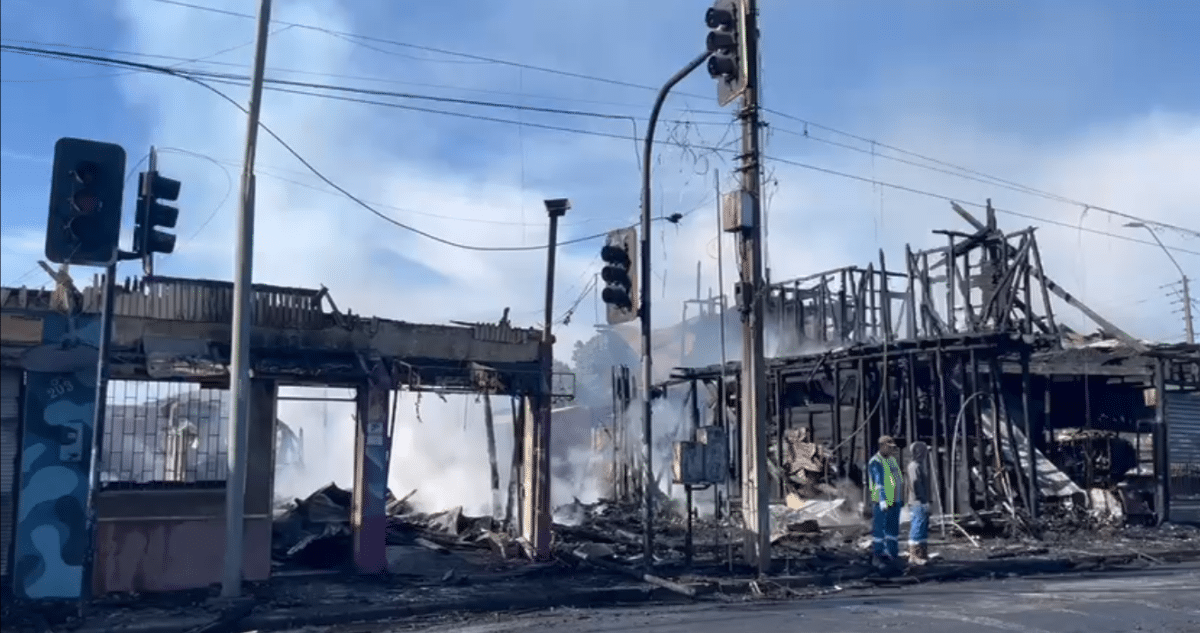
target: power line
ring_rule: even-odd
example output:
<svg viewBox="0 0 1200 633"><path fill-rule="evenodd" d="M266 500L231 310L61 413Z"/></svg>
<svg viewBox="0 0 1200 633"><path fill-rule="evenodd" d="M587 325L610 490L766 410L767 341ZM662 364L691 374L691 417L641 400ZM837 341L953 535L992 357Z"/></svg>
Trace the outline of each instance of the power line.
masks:
<svg viewBox="0 0 1200 633"><path fill-rule="evenodd" d="M386 44L399 47L500 65L584 80L644 90L659 90L646 85L557 69L457 51L346 32L308 24L271 20L274 23L336 36L352 38L358 40ZM235 17L254 19L253 15L234 11L203 6L177 0L151 0L159 3ZM699 95L686 95L694 97Z"/></svg>
<svg viewBox="0 0 1200 633"><path fill-rule="evenodd" d="M633 136L535 122L519 121L470 113L435 109L305 90L292 89L271 85L266 88L273 91L384 107L512 125L634 142L636 150L640 141L635 122ZM0 50L36 57L92 64L109 67L129 67L145 72L165 74L198 82L202 79L215 83L245 87L249 85L249 80L232 76L228 78L222 74L191 71L109 57L5 44L0 44ZM520 105L479 101L475 104L514 109L527 109ZM354 93L359 89L320 84L311 84L328 89ZM658 146L682 146L668 139L655 141ZM363 89L368 93L378 92L404 97L407 93L391 93L384 91L372 91ZM625 119L633 122L635 118L617 114L611 118ZM586 114L582 111L559 110L565 114L575 113ZM692 145L692 147L713 151L715 149ZM607 117L601 113L585 113L594 116ZM442 99L438 97L428 97L435 100ZM677 123L688 123L683 121L673 121Z"/></svg>
<svg viewBox="0 0 1200 633"><path fill-rule="evenodd" d="M266 70L277 73L393 85L443 89L474 93L500 95L512 97L530 97L542 100L592 104L626 108L644 109L644 104L579 98L556 95L536 94L436 83L405 81L375 76L355 75L340 73L327 73L291 68L268 66ZM20 45L46 46L71 50L81 50L133 57L245 69L250 69L247 64L214 60L210 58L237 49L233 48L199 58L190 58L181 56L149 53L110 48L10 38L2 38L3 41ZM93 77L57 77L26 80L0 78L0 83L39 83L85 79ZM729 113L718 111L709 111L689 109L689 113L717 116L729 118ZM115 75L104 75L99 77L109 77Z"/></svg>
<svg viewBox="0 0 1200 633"><path fill-rule="evenodd" d="M762 108L766 112L806 125L803 133L775 126L779 131L830 145L977 182L1080 207L1085 211L1095 211L1200 238L1200 231L1141 217L1048 192L915 152L773 109ZM644 118L617 114L465 99L284 80L266 79L270 83L352 93L520 110L606 119L630 120L637 138L636 121ZM300 23L278 22L285 28L302 28L349 40L357 39L372 41L524 69L640 89L657 90L650 86L495 58L350 33ZM872 145L872 150L809 135L808 127L824 130ZM160 3L244 18L255 18L251 15L173 0L152 0ZM235 75L196 70L179 70L186 74L231 80L249 80ZM882 148L933 164L925 164L875 152L873 148ZM246 46L242 44L198 59L184 59L185 63L200 61ZM521 123L528 126L560 131L566 131L555 126L547 127L537 124ZM698 114L725 115L718 111L692 111ZM724 124L705 121L696 122L666 121L673 123ZM404 107L411 110L443 114L450 113ZM402 106L373 102L361 102L375 105ZM368 47L383 53L398 54L373 47ZM426 61L449 61L417 58ZM63 54L56 51L47 51L52 54Z"/></svg>
<svg viewBox="0 0 1200 633"><path fill-rule="evenodd" d="M374 215L393 225L441 244L464 250L483 252L513 252L545 250L549 245L503 247L499 246L481 246L458 243L425 231L399 221L379 211L333 181L311 163L266 124L260 122L261 128L319 179ZM246 109L236 101L210 84L187 73L164 67L130 61L101 59L100 61L137 68L152 72L164 73L191 81L215 94L245 113ZM558 246L565 246L594 240L607 236L607 232L558 242ZM2 49L22 48L3 45Z"/></svg>
<svg viewBox="0 0 1200 633"><path fill-rule="evenodd" d="M764 112L861 141L938 165L956 170L1032 194L1081 207L1085 211L1095 211L1127 219L1141 222L1199 237L1200 231L1138 217L1127 213L1048 192L904 149L770 108L761 108ZM346 32L308 24L274 20L281 25L318 32L341 38L372 42L516 68L617 86L657 92L658 87L609 78L459 51ZM204 6L178 0L151 0L159 3L247 19L255 19L254 15ZM700 95L680 92L679 95L695 98L707 98Z"/></svg>
<svg viewBox="0 0 1200 633"><path fill-rule="evenodd" d="M421 211L410 209L376 201L367 201L373 206L413 215L443 220L477 224L483 224L507 226L526 226L526 223L511 221L476 218L467 218ZM256 170L259 175L314 191L330 195L341 196L339 192L294 179L285 177L271 171L292 171L277 167L263 166L257 166ZM204 154L176 148L159 148L162 153L173 152L186 154L213 161L225 170L225 166L239 166L237 162L230 159L215 158ZM572 222L560 223L560 227L571 226L579 226L598 222L597 217ZM307 174L311 172L301 172Z"/></svg>
<svg viewBox="0 0 1200 633"><path fill-rule="evenodd" d="M767 110L773 114L802 123L807 127L818 128L848 137L872 145L872 150L811 135L806 128L801 132L773 126L779 131L829 145L960 178L1080 207L1085 211L1095 211L1200 238L1200 231L1172 224L1140 217L1062 196L947 162L805 120L785 113ZM928 164L876 152L873 148L882 148L934 164Z"/></svg>
<svg viewBox="0 0 1200 633"><path fill-rule="evenodd" d="M212 221L228 200L232 192L233 184L233 177L227 168L218 160L208 155L179 148L165 147L158 150L163 153L176 153L189 156L207 161L219 168L223 173L226 179L226 190L221 199L201 224L184 242L185 244L196 239Z"/></svg>
<svg viewBox="0 0 1200 633"><path fill-rule="evenodd" d="M987 208L985 204L967 201L948 195L839 171L793 160L767 156L763 156L766 159L809 170L850 179L869 184L950 202L956 202L978 208ZM1006 209L992 208L995 212L1082 231L1140 244L1161 247L1158 243L1081 226ZM1168 249L1187 254L1200 255L1200 251L1174 246L1167 246Z"/></svg>
<svg viewBox="0 0 1200 633"><path fill-rule="evenodd" d="M520 125L555 131L616 139L637 141L639 138L612 133L521 121L357 98L340 95L273 87L274 91L373 105L514 125ZM241 109L241 105L190 72L145 63L106 57L9 45L5 44L0 49L23 54L121 67L128 67L180 77L198 84L212 91ZM460 244L438 237L402 223L380 212L332 182L268 128L264 126L265 130L317 177L364 208L388 222L444 244L469 250L490 251L528 251L544 249L547 245L514 247L476 247ZM764 158L801 168L846 178L870 184L948 201L955 201L981 208L985 205L942 194L839 171L793 160L764 156ZM1116 239L1158 247L1157 243L1005 209L994 209L1000 213L1079 230ZM735 150L710 146L692 145L691 147L714 153L729 153ZM603 233L560 243L564 245L597 239L607 234ZM244 86L235 79L224 79L217 76L207 78L218 83ZM1167 246L1170 250L1195 255L1200 252L1176 246Z"/></svg>

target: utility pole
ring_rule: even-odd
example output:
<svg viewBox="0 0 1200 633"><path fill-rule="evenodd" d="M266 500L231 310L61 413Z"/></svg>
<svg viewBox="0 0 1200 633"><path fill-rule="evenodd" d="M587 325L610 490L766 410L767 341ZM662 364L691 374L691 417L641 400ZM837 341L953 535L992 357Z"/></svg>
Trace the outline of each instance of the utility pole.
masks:
<svg viewBox="0 0 1200 633"><path fill-rule="evenodd" d="M1161 240L1154 229L1150 226L1141 222L1131 222L1123 225L1128 228L1144 228L1149 232L1154 240L1160 247L1181 275L1182 289L1182 296L1184 308L1185 330L1187 343L1195 345L1195 337L1190 290L1190 282L1189 278L1171 252Z"/></svg>
<svg viewBox="0 0 1200 633"><path fill-rule="evenodd" d="M524 524L523 535L532 547L536 560L545 560L551 557L551 474L550 453L551 431L551 410L553 394L553 338L552 334L556 256L558 237L558 222L572 206L568 198L544 200L549 219L549 234L543 332L541 346L541 389L536 398L537 407L533 414L532 424L526 425L524 443L524 478L527 483L524 500L525 511L522 516Z"/></svg>
<svg viewBox="0 0 1200 633"><path fill-rule="evenodd" d="M244 168L241 185L240 219L235 260L236 276L234 282L235 302L233 306L230 377L230 387L232 406L228 434L226 498L226 545L221 592L222 598L236 598L241 594L244 561L244 518L249 436L250 402L250 335L252 324L252 292L253 240L256 187L254 169L269 32L271 0L261 0L258 18L256 50L248 114L248 124Z"/></svg>
<svg viewBox="0 0 1200 633"><path fill-rule="evenodd" d="M1195 344L1195 340L1194 323L1192 309L1192 303L1189 286L1189 279L1186 275L1182 275L1182 290L1183 296L1185 325L1187 342L1190 344Z"/></svg>
<svg viewBox="0 0 1200 633"><path fill-rule="evenodd" d="M761 160L759 106L758 27L757 0L742 0L745 4L742 30L745 76L745 85L739 117L742 121L742 156L741 175L746 229L740 232L739 257L742 263L739 293L743 315L743 357L741 369L743 472L743 514L746 526L746 552L757 565L760 574L768 573L770 565L769 493L766 462L767 441L762 416L766 410L766 398L763 317L764 296L761 197Z"/></svg>

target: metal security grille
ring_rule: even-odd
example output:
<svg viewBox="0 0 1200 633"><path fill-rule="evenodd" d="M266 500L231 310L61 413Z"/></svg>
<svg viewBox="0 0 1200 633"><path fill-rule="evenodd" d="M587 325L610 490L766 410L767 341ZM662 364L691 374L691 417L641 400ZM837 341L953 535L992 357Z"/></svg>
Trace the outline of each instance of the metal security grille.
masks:
<svg viewBox="0 0 1200 633"><path fill-rule="evenodd" d="M227 474L227 429L229 414L227 391L201 388L195 384L140 381L114 381L109 384L108 405L102 450L101 480L109 487L130 484L160 483L173 485L224 482Z"/></svg>
<svg viewBox="0 0 1200 633"><path fill-rule="evenodd" d="M11 550L17 493L18 470L17 459L20 448L20 398L23 379L23 371L16 369L2 369L0 373L0 577L7 578L10 549Z"/></svg>
<svg viewBox="0 0 1200 633"><path fill-rule="evenodd" d="M1168 436L1167 448L1168 454L1170 499L1168 504L1170 521L1181 523L1200 523L1200 393L1168 393L1164 402Z"/></svg>

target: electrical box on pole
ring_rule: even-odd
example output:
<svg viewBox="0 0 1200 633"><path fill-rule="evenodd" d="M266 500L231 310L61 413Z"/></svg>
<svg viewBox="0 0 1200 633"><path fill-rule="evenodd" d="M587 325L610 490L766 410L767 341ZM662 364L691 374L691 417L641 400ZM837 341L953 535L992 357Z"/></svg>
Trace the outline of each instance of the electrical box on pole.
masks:
<svg viewBox="0 0 1200 633"><path fill-rule="evenodd" d="M55 145L45 249L46 258L54 263L93 266L107 266L117 260L121 223L121 212L125 175L126 152L120 145L76 138L60 138Z"/></svg>
<svg viewBox="0 0 1200 633"><path fill-rule="evenodd" d="M710 76L718 81L718 101L720 106L726 106L742 95L746 90L748 74L744 27L745 23L745 9L744 0L718 0L706 11L705 22L709 29L706 42L707 50L711 53L707 65Z"/></svg>
<svg viewBox="0 0 1200 633"><path fill-rule="evenodd" d="M153 168L139 175L139 193L135 215L134 252L142 258L146 275L153 275L153 257L155 253L169 254L173 252L176 241L176 235L159 230L159 227L171 229L176 226L180 209L162 202L173 202L177 200L181 189L181 181L162 176Z"/></svg>
<svg viewBox="0 0 1200 633"><path fill-rule="evenodd" d="M605 262L600 275L606 286L600 295L607 308L607 323L618 324L638 319L640 302L638 291L638 250L637 231L633 227L611 231L601 251L601 259Z"/></svg>

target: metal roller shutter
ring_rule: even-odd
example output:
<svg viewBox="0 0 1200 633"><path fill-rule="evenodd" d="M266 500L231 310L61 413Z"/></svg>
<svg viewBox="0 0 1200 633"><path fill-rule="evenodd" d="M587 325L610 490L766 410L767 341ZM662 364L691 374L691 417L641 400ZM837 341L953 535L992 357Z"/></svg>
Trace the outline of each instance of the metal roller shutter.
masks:
<svg viewBox="0 0 1200 633"><path fill-rule="evenodd" d="M1168 393L1164 402L1168 436L1167 447L1170 477L1169 493L1168 520L1177 523L1200 523L1200 393Z"/></svg>
<svg viewBox="0 0 1200 633"><path fill-rule="evenodd" d="M20 437L20 411L19 406L23 372L17 369L0 369L0 577L7 578L9 571L9 559L11 551L15 510L17 471L17 457L19 453Z"/></svg>

